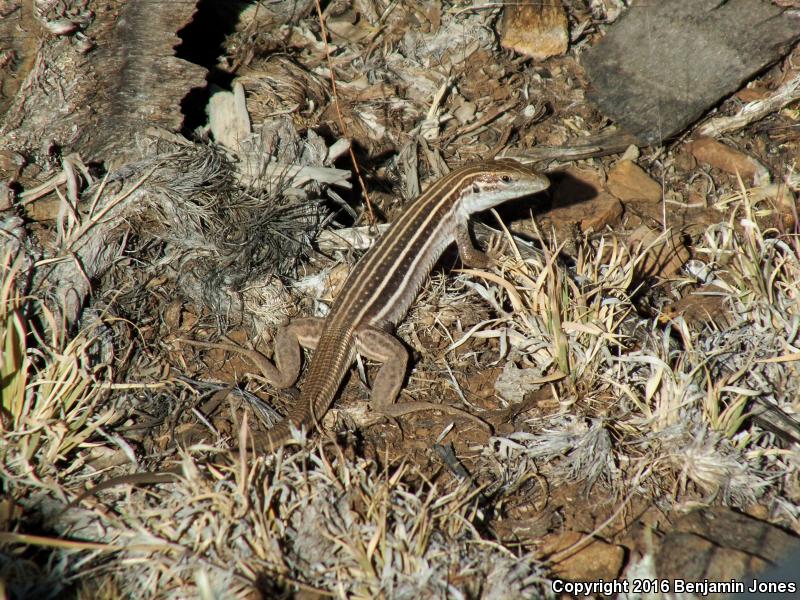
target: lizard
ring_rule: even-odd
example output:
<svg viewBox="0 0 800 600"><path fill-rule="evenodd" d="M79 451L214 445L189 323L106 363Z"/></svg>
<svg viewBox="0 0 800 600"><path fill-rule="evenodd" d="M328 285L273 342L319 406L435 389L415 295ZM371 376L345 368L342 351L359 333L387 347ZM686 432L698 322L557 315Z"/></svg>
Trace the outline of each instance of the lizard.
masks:
<svg viewBox="0 0 800 600"><path fill-rule="evenodd" d="M276 333L272 362L256 351L228 345L186 340L188 344L237 351L254 361L264 377L279 389L294 386L301 372L301 346L313 351L298 401L289 410L285 418L267 432L266 448L277 448L292 439L292 430L316 426L332 404L356 353L382 364L373 383L370 399L375 406L388 407L395 401L403 385L409 361L408 349L391 333L395 326L403 319L438 258L451 243L456 242L462 263L469 267L486 268L490 263L488 255L473 246L468 227L470 216L512 199L533 195L549 187L548 177L512 159L497 159L468 164L439 179L408 205L356 264L334 301L327 317L306 317L293 320Z"/></svg>

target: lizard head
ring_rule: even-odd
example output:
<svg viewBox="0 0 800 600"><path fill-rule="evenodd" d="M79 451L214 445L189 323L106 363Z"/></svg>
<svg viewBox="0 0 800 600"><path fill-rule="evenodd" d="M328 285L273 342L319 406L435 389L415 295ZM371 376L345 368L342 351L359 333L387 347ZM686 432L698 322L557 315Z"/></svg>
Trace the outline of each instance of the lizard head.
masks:
<svg viewBox="0 0 800 600"><path fill-rule="evenodd" d="M548 178L529 167L510 159L481 162L464 171L464 178L458 183L462 188L461 198L463 209L469 214L489 209L511 199L527 196L543 191L549 187L549 182Z"/></svg>

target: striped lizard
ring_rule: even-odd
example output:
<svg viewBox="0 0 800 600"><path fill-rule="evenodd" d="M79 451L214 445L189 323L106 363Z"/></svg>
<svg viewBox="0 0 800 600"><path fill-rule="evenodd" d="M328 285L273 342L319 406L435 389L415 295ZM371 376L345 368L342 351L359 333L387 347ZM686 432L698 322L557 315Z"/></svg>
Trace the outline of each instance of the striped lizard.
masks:
<svg viewBox="0 0 800 600"><path fill-rule="evenodd" d="M301 366L301 346L314 350L299 400L288 412L287 416L267 433L266 448L276 448L291 439L291 429L315 426L330 407L357 352L371 360L382 363L372 387L371 400L378 406L388 406L396 400L404 381L409 359L407 348L390 332L403 318L438 258L452 242L456 242L461 260L467 266L485 268L491 262L484 253L473 246L468 229L469 216L509 200L541 192L549 186L548 178L509 158L470 164L454 171L434 183L408 206L358 262L350 274L326 318L300 318L277 331L272 362L259 353L223 344L188 342L195 345L239 351L254 361L265 378L278 388L291 387L299 377Z"/></svg>
<svg viewBox="0 0 800 600"><path fill-rule="evenodd" d="M532 195L546 189L550 184L546 177L512 160L505 159L471 164L454 171L434 183L408 206L358 262L349 276L326 318L301 318L293 321L277 332L272 363L258 352L226 344L181 340L191 345L236 351L250 358L269 381L281 388L291 387L299 377L301 365L301 346L314 350L298 403L289 411L285 419L267 433L267 443L257 443L258 448L275 448L291 440L292 428L316 426L332 403L357 351L370 359L383 363L373 384L371 398L378 406L389 406L396 399L404 381L409 358L406 347L390 332L405 315L435 263L447 246L456 241L461 261L466 265L485 269L490 259L472 245L468 229L469 216L511 199ZM88 490L67 505L64 510L76 506L85 498L107 488L122 484L152 484L173 481L177 470L157 473L140 473L115 477Z"/></svg>

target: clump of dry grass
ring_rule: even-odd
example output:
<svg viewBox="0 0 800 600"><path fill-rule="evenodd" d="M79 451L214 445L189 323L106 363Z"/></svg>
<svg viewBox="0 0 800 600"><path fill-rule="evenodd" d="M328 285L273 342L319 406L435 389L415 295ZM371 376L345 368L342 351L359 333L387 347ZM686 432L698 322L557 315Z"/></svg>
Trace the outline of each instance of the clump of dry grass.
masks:
<svg viewBox="0 0 800 600"><path fill-rule="evenodd" d="M159 240L163 244L151 261L152 277L169 276L183 295L199 307L205 307L223 319L240 320L254 316L263 323L275 324L283 319L292 297L279 278L293 276L311 246L311 241L320 226L324 212L318 199L309 196L313 191L290 188L291 179L278 174L256 174L251 186L236 185L235 165L218 149L206 146L166 145L162 142L158 152L158 170L154 172L148 187L147 211L137 222L139 235L146 240ZM312 160L303 155L297 158L300 165ZM292 144L302 146L301 140L292 140Z"/></svg>
<svg viewBox="0 0 800 600"><path fill-rule="evenodd" d="M800 251L794 237L765 231L748 218L710 227L698 249L728 308L726 319L704 325L677 318L670 322L639 316L635 306L636 272L648 248L631 249L613 236L582 241L571 264L562 263L556 241L537 252L519 246L492 271L465 271L457 291L433 299L452 310L466 302L478 323L450 345L456 347L471 335L500 340L497 359L507 363L499 388L517 390L505 398L512 403L537 386L549 386L559 409L528 421L526 430L498 437L480 451L475 480L492 482L479 487L442 478L433 482L406 463L382 468L319 446L308 451L240 458L229 464L198 463L205 446L190 447L181 453L182 478L147 489L121 487L108 490L59 515L80 478L91 474L86 451L101 443L117 416L109 400L120 391L102 348L99 324L68 339L50 332L46 338L31 327L29 315L39 310L49 331L60 330L38 303L13 291L19 269L9 257L4 258L2 291L3 395L2 463L4 487L18 517L7 521L2 575L13 590L42 575L63 585L79 584L89 568L97 582L83 591L149 597L246 597L256 588L273 595L291 587L319 589L354 598L462 595L509 597L545 593L547 569L531 554L513 550L490 534L495 519L503 519L505 502L534 478L544 477L551 488L562 481L602 487L609 501L623 499L615 516L633 495L643 496L667 511L684 503L717 501L742 507L768 499L776 517L790 524L797 519L797 457L748 418L753 399L766 400L792 413L796 396L796 300ZM23 560L33 545L48 550L57 568ZM54 535L32 536L29 521L43 518ZM486 319L475 298L492 307L495 317Z"/></svg>
<svg viewBox="0 0 800 600"><path fill-rule="evenodd" d="M529 371L543 382L558 380L551 388L560 408L546 418L528 422L533 432L520 432L497 438L488 452L508 470L508 481L513 483L533 467L552 481L585 481L589 487L602 480L619 498L635 488L663 505L666 489L673 503L698 497L744 508L769 495L780 518L796 524L796 486L790 485L798 470L796 449L782 449L775 438L749 418L755 403L774 405L789 413L795 412L800 377L793 365L800 357L796 350L798 339L797 301L800 276L800 246L796 236L762 230L752 217L748 194L744 193L730 222L710 227L696 252L703 257L728 311L720 323L694 324L679 317L661 326L659 318L645 319L638 315L633 297L636 265L646 259L647 247L632 251L612 237L582 243L571 269L554 268L558 247L551 245L544 255L504 260L496 274L480 274L500 285L505 297L495 306L502 318L491 326L497 336L506 336L512 379ZM736 214L744 215L736 228Z"/></svg>
<svg viewBox="0 0 800 600"><path fill-rule="evenodd" d="M114 412L101 406L108 394L108 383L111 379L107 364L97 360L97 337L92 328L81 331L71 339L64 339L64 329L54 322L52 313L34 299L20 297L15 283L19 274L18 263L5 254L2 258L2 289L0 299L0 337L2 341L3 417L0 431L5 441L0 452L8 480L13 481L16 477L54 475L56 464L85 442L114 417ZM37 313L46 323L47 338L39 330L31 326L29 317ZM35 349L28 346L30 339L36 340Z"/></svg>
<svg viewBox="0 0 800 600"><path fill-rule="evenodd" d="M211 597L248 597L255 586L275 592L284 586L297 585L307 589L336 590L337 595L368 599L383 595L395 598L435 597L494 589L502 598L541 592L546 581L543 569L531 555L517 556L500 545L484 540L475 523L479 520L476 492L463 485L448 490L430 482L412 486L405 481L411 473L405 464L383 472L367 461L343 461L341 455L331 458L319 448L309 453L284 454L200 472L188 456L183 459L185 478L158 493L157 503L148 492L132 491L115 510L73 514L59 524L63 535L88 541L76 548L117 554L119 562L101 569L104 573L119 576L118 584L126 595L134 590L141 597L180 598L207 590Z"/></svg>
<svg viewBox="0 0 800 600"><path fill-rule="evenodd" d="M34 298L20 294L17 286L20 279L20 260L5 252L0 259L0 345L0 380L2 384L2 403L0 415L0 474L3 492L0 541L37 545L41 541L25 533L30 529L29 521L41 518L42 504L65 497L61 482L82 469L83 462L71 458L117 416L115 410L104 402L109 398L111 378L108 364L99 359L97 328L86 328L67 340L63 324L59 327L50 311ZM63 575L69 560L66 555L56 562L53 572L42 574L34 562L26 561L25 552L18 547L8 549L0 555L0 579L14 583L8 588L12 593L39 590L37 580L54 594L53 584ZM68 552L83 545L66 542L59 545ZM21 527L23 534L12 533ZM35 316L42 327L36 326Z"/></svg>

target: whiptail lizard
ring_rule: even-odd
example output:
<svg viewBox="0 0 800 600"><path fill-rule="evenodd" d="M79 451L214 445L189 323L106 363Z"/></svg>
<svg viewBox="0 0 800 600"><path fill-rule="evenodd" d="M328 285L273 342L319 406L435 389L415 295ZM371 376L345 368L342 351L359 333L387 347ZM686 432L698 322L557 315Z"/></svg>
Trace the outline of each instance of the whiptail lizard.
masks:
<svg viewBox="0 0 800 600"><path fill-rule="evenodd" d="M327 318L306 318L295 320L277 332L273 364L259 353L228 345L185 340L189 344L242 352L256 363L263 375L278 387L291 387L299 376L301 364L301 346L314 350L299 401L281 422L268 432L267 443L256 443L256 448L276 448L291 439L291 429L316 425L329 408L357 351L368 358L383 363L372 387L371 399L380 406L391 405L398 395L405 377L409 358L406 347L389 332L405 315L435 263L447 246L456 241L462 262L466 265L485 268L490 262L487 256L472 245L468 229L469 216L511 199L532 195L545 190L550 184L546 177L515 161L506 159L472 164L454 171L437 181L407 207L355 266L336 299ZM84 493L65 508L75 506L84 498L106 488L121 484L163 483L175 480L177 470L157 473L140 473L112 478Z"/></svg>
<svg viewBox="0 0 800 600"><path fill-rule="evenodd" d="M256 363L265 378L279 388L291 387L299 377L301 365L301 346L314 350L299 400L283 420L267 433L266 448L281 446L291 438L291 428L309 428L317 424L330 407L357 352L371 360L383 363L372 386L371 399L377 406L386 406L394 402L401 389L406 373L409 356L403 344L390 332L405 315L438 258L454 240L457 244L461 260L467 266L486 268L490 262L487 256L472 245L468 229L469 216L507 201L541 192L549 186L548 178L511 159L475 163L456 170L437 181L409 205L358 262L349 276L326 318L301 318L293 321L277 332L272 363L255 351L243 352ZM188 342L201 346L243 350L222 344Z"/></svg>

